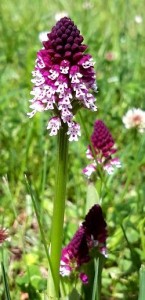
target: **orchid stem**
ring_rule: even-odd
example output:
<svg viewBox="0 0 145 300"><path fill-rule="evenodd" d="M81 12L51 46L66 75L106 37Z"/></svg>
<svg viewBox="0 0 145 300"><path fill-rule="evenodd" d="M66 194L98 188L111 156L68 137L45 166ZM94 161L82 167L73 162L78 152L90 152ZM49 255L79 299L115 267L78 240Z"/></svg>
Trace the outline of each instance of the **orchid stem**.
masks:
<svg viewBox="0 0 145 300"><path fill-rule="evenodd" d="M68 144L67 127L64 125L60 130L58 136L58 151L57 156L56 175L55 194L53 210L52 224L51 237L51 242L50 259L52 268L53 278L50 273L49 271L48 278L48 299L59 299L59 295L60 273L59 275L60 262L62 245L63 227L64 217L66 189L67 173L68 150Z"/></svg>

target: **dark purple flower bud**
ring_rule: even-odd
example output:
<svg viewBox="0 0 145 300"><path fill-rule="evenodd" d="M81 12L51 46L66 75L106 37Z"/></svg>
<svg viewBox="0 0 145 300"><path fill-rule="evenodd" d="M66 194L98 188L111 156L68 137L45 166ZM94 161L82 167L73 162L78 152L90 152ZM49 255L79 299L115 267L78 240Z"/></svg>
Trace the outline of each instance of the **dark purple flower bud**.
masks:
<svg viewBox="0 0 145 300"><path fill-rule="evenodd" d="M77 123L74 129L74 104L76 114L76 100L78 103L78 107L84 107L93 111L97 110L95 103L95 98L92 93L92 90L96 91L97 87L95 81L94 63L92 57L88 54L83 54L87 47L86 45L82 44L83 38L72 20L68 17L64 17L57 22L48 35L48 39L43 42L43 47L37 54L35 69L32 73L33 77L32 82L34 83L34 87L31 93L34 99L30 99L32 112L27 115L32 118L36 112L41 112L49 110L54 113L54 122L57 121L56 130L51 131L51 135L56 135L61 126L57 126L58 122L62 125L66 122L68 129L69 141L78 140L78 136L80 136L80 127ZM52 117L48 124L47 128L51 130ZM76 70L72 75L71 70L73 66ZM60 79L63 73L63 80ZM56 65L58 69L54 69Z"/></svg>
<svg viewBox="0 0 145 300"><path fill-rule="evenodd" d="M60 265L60 274L63 276L69 276L73 272L79 272L79 268L83 266L83 264L89 262L91 258L90 251L95 248L104 255L106 255L106 244L107 230L107 226L103 216L101 207L98 205L94 205L90 210L86 216L85 220L77 231L74 236L70 242L67 246L63 248L62 253ZM86 274L81 272L79 276L83 283L87 284L88 279Z"/></svg>
<svg viewBox="0 0 145 300"><path fill-rule="evenodd" d="M100 206L96 204L96 205L93 206L88 213L85 218L85 220L82 224L85 229L86 235L90 238L91 236L91 244L93 240L94 245L95 244L102 244L105 246L107 235L107 225L103 217L102 210Z"/></svg>
<svg viewBox="0 0 145 300"><path fill-rule="evenodd" d="M112 156L117 150L115 147L115 143L111 134L109 130L106 126L102 120L97 120L94 125L94 129L93 133L91 137L92 147L89 144L87 152L87 158L94 160L93 162L84 169L83 168L83 173L90 177L93 172L96 171L97 167L97 163L101 165L105 171L109 174L113 174L114 170L115 167L120 168L121 166L120 160L117 157L113 158ZM92 150L93 147L93 152Z"/></svg>

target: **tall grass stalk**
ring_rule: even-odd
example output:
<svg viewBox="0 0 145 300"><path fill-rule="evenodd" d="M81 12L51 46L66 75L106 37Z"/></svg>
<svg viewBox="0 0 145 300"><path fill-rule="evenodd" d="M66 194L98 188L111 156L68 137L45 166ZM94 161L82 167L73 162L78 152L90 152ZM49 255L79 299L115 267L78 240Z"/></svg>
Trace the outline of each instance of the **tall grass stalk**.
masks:
<svg viewBox="0 0 145 300"><path fill-rule="evenodd" d="M46 240L44 231L43 227L41 223L41 218L37 204L31 185L26 176L25 175L25 180L27 188L32 200L33 204L33 205L37 219L39 227L42 240L46 254L47 260L48 258L49 267L51 271L52 277L53 275L53 274L50 258L48 250L48 248Z"/></svg>

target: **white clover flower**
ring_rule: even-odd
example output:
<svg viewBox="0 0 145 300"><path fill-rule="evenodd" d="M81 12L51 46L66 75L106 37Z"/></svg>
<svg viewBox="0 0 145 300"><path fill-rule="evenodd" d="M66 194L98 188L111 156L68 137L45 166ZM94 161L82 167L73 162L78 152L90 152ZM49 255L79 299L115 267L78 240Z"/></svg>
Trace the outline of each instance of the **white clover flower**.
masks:
<svg viewBox="0 0 145 300"><path fill-rule="evenodd" d="M145 111L141 110L143 109L137 108L133 108L129 110L128 110L126 114L123 116L122 120L124 124L127 129L133 128L137 128L139 132L143 133L145 130Z"/></svg>
<svg viewBox="0 0 145 300"><path fill-rule="evenodd" d="M48 35L47 37L48 31L42 31L44 32L40 32L38 36L38 38L40 42L47 41L48 41Z"/></svg>
<svg viewBox="0 0 145 300"><path fill-rule="evenodd" d="M60 20L60 19L64 17L68 17L68 13L64 11L59 11L61 12L57 12L54 17L56 22Z"/></svg>
<svg viewBox="0 0 145 300"><path fill-rule="evenodd" d="M93 8L93 4L89 1L84 1L84 2L82 6L84 10L88 10Z"/></svg>
<svg viewBox="0 0 145 300"><path fill-rule="evenodd" d="M140 16L142 15L136 15L134 19L137 24L141 24L143 21L142 17Z"/></svg>

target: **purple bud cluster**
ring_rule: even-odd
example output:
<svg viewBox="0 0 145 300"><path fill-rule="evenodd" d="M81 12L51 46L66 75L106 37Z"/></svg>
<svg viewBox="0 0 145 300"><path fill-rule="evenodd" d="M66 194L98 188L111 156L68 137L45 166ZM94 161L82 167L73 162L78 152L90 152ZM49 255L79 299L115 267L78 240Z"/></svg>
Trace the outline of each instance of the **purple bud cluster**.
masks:
<svg viewBox="0 0 145 300"><path fill-rule="evenodd" d="M80 35L80 31L77 28L73 21L66 17L65 17L58 21L56 25L56 26L53 27L51 32L48 35L49 41L44 42L43 44L46 49L48 49L48 53L50 53L53 59L57 64L57 62L61 62L62 58L65 59L69 59L73 64L77 61L82 57L82 53L86 50L87 46L86 45L82 45L83 39L84 38Z"/></svg>
<svg viewBox="0 0 145 300"><path fill-rule="evenodd" d="M90 253L92 249L97 248L95 249L104 255L106 255L106 246L107 230L107 226L105 221L103 217L102 210L100 206L96 204L90 210L86 216L84 221L79 228L70 242L67 246L63 248L62 253L60 265L60 274L63 276L69 276L73 272L79 272L79 269L83 264L88 262L91 258ZM79 275L80 279L86 284L88 281L87 275L81 272Z"/></svg>
<svg viewBox="0 0 145 300"><path fill-rule="evenodd" d="M97 163L101 165L105 171L109 174L111 174L114 172L114 168L120 168L121 166L120 161L117 157L113 158L112 156L117 150L115 147L115 143L111 134L109 130L106 126L102 120L97 120L94 125L94 130L91 139L92 146L88 146L87 154L87 158L88 158L94 161L93 162L83 169L83 173L87 175L89 178L92 174L92 173L96 171L97 167Z"/></svg>
<svg viewBox="0 0 145 300"><path fill-rule="evenodd" d="M100 151L101 153L101 155L107 158L111 155L117 151L118 150L114 148L114 145L115 143L111 134L108 128L107 128L102 120L97 120L94 124L94 130L92 135L91 138L92 145L97 155Z"/></svg>
<svg viewBox="0 0 145 300"><path fill-rule="evenodd" d="M83 38L74 23L70 18L65 17L59 20L48 35L48 40L43 43L43 47L37 54L35 69L32 73L33 77L32 81L34 85L33 89L31 93L33 97L30 101L31 103L30 108L33 110L28 114L30 118L34 116L35 113L49 110L53 113L53 117L49 121L47 127L50 131L50 135L56 135L63 124L66 123L68 128L67 132L70 141L77 140L80 135L80 125L74 121L74 117L76 110L82 107L88 108L89 110L96 111L95 101L96 101L92 91L97 91L97 87L95 81L96 80L94 68L94 63L90 54L83 54L87 47L86 45L82 44Z"/></svg>

